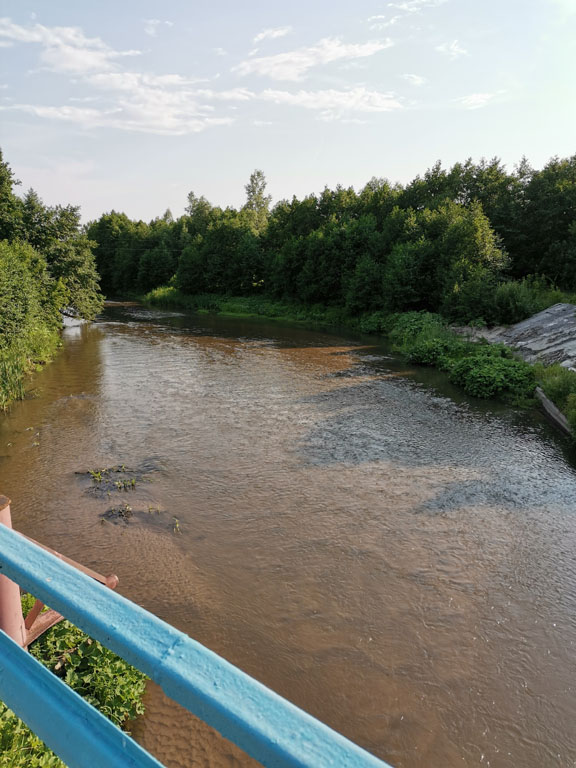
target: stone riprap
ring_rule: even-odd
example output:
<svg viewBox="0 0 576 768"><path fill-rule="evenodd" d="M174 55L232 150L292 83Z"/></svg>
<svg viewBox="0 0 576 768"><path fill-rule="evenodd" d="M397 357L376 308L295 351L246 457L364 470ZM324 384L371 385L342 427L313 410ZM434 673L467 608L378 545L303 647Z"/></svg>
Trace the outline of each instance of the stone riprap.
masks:
<svg viewBox="0 0 576 768"><path fill-rule="evenodd" d="M483 336L490 342L501 342L515 349L527 361L532 363L539 361L547 364L558 363L565 367L576 370L576 304L559 303L517 324L507 327L501 327L482 332Z"/></svg>

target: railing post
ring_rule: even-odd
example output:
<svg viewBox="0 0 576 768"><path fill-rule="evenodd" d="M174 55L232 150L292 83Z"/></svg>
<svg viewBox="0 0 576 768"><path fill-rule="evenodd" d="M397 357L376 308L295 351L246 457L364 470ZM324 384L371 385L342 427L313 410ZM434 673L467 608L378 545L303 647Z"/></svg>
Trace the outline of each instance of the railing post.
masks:
<svg viewBox="0 0 576 768"><path fill-rule="evenodd" d="M26 648L26 632L22 610L19 585L1 574L0 579L0 628L21 647ZM10 501L7 497L0 495L0 523L12 529L10 509Z"/></svg>

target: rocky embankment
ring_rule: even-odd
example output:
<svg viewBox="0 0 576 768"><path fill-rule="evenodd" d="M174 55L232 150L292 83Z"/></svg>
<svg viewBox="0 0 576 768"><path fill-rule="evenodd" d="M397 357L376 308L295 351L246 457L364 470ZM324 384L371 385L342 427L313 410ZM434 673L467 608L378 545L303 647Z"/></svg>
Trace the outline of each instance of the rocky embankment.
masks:
<svg viewBox="0 0 576 768"><path fill-rule="evenodd" d="M501 342L515 349L528 362L542 362L548 364L556 363L576 371L576 305L559 303L517 324L507 327L499 327L481 332L486 339L495 343Z"/></svg>
<svg viewBox="0 0 576 768"><path fill-rule="evenodd" d="M576 372L576 305L559 303L515 325L482 331L481 335L489 341L495 343L501 342L514 349L529 363L541 362L547 364L558 364ZM573 434L565 416L538 387L536 391L546 413L563 431Z"/></svg>

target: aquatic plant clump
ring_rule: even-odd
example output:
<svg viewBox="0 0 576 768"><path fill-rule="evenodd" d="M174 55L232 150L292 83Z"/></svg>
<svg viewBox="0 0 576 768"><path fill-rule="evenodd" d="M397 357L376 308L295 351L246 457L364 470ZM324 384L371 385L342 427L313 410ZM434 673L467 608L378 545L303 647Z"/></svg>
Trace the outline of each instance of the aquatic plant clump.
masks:
<svg viewBox="0 0 576 768"><path fill-rule="evenodd" d="M126 503L124 504L112 507L101 513L100 518L103 524L107 522L117 525L132 525L135 523L143 523L147 525L163 531L169 530L173 533L182 533L179 520L176 516L169 517L168 513L157 506L149 506L143 509L137 509Z"/></svg>
<svg viewBox="0 0 576 768"><path fill-rule="evenodd" d="M86 471L76 472L77 475L89 476L92 482L90 486L86 489L86 493L97 496L110 496L112 492L125 492L134 490L139 482L148 479L145 472L131 469L122 464L100 469L90 469Z"/></svg>

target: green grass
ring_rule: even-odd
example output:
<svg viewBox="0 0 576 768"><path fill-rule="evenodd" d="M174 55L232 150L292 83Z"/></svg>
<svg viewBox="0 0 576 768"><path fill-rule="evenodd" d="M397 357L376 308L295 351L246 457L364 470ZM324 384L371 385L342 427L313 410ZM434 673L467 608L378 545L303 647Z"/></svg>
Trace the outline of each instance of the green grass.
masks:
<svg viewBox="0 0 576 768"><path fill-rule="evenodd" d="M546 366L538 363L535 367L535 372L540 386L548 398L563 412L567 419L571 428L576 436L576 373L557 364Z"/></svg>
<svg viewBox="0 0 576 768"><path fill-rule="evenodd" d="M53 357L60 344L60 335L57 331L41 326L32 330L25 336L4 347L0 343L0 411L5 411L13 401L21 399L25 396L26 382L28 376Z"/></svg>
<svg viewBox="0 0 576 768"><path fill-rule="evenodd" d="M275 300L260 296L244 297L236 297L213 294L186 295L173 287L165 286L153 290L140 299L152 305L189 310L201 313L212 313L232 317L264 317L274 320L312 325L333 326L360 327L358 318L352 318L341 308L318 305L306 305L294 302Z"/></svg>

